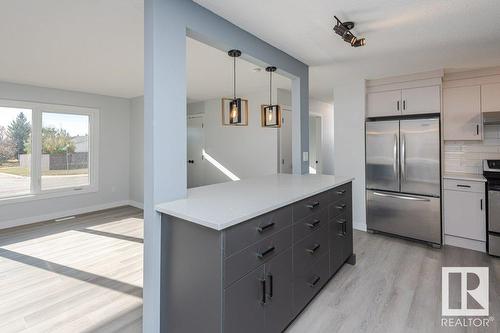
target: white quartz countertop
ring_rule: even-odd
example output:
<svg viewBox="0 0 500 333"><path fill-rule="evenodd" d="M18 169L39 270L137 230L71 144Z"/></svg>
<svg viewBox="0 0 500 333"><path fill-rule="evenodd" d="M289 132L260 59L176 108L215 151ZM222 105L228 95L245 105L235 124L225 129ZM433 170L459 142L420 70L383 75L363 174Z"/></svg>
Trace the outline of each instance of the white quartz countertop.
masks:
<svg viewBox="0 0 500 333"><path fill-rule="evenodd" d="M278 174L267 176L188 189L186 198L159 204L155 207L157 211L217 230L222 230L247 220L335 187L351 182L354 178L325 175L315 175L311 174L303 175Z"/></svg>
<svg viewBox="0 0 500 333"><path fill-rule="evenodd" d="M483 175L466 173L458 173L448 172L443 175L443 178L446 179L462 180L467 181L472 181L485 182L487 181L485 177Z"/></svg>

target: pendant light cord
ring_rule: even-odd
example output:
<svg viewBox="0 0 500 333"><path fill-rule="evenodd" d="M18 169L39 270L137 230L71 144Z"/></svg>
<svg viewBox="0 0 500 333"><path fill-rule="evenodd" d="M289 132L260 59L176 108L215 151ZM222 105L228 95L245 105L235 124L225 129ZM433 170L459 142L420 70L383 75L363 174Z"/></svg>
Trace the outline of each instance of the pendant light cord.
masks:
<svg viewBox="0 0 500 333"><path fill-rule="evenodd" d="M272 71L270 71L270 104L269 106L273 105L272 104Z"/></svg>
<svg viewBox="0 0 500 333"><path fill-rule="evenodd" d="M233 57L233 98L235 101L236 97L236 57Z"/></svg>

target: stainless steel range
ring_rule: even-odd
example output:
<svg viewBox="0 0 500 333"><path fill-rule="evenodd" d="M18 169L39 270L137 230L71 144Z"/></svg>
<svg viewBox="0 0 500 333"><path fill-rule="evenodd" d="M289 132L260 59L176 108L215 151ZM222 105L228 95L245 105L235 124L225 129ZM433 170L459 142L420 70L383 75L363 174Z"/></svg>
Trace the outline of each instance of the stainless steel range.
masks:
<svg viewBox="0 0 500 333"><path fill-rule="evenodd" d="M500 160L483 160L483 174L487 180L487 228L488 232L487 243L487 250L490 255L500 256Z"/></svg>

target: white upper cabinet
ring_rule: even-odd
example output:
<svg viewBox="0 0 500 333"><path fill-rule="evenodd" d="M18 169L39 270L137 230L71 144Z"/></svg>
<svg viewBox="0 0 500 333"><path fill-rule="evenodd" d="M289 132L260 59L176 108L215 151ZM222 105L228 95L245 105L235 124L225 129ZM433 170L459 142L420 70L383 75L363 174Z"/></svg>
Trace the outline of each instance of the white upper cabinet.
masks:
<svg viewBox="0 0 500 333"><path fill-rule="evenodd" d="M367 117L381 117L407 115L422 114L439 113L441 109L440 85L434 86L408 88L378 92L371 92L367 93Z"/></svg>
<svg viewBox="0 0 500 333"><path fill-rule="evenodd" d="M443 102L444 140L482 140L482 133L483 129L481 113L481 89L479 85L476 86L468 86L443 88Z"/></svg>
<svg viewBox="0 0 500 333"><path fill-rule="evenodd" d="M494 83L490 84L484 84L481 86L482 102L482 112L493 112L500 111L500 83Z"/></svg>
<svg viewBox="0 0 500 333"><path fill-rule="evenodd" d="M392 116L396 116L401 114L401 90L399 89L397 90L367 93L367 117L375 117Z"/></svg>
<svg viewBox="0 0 500 333"><path fill-rule="evenodd" d="M439 113L441 109L440 86L431 86L427 87L422 87L402 89L402 114L405 115L418 114L435 113Z"/></svg>

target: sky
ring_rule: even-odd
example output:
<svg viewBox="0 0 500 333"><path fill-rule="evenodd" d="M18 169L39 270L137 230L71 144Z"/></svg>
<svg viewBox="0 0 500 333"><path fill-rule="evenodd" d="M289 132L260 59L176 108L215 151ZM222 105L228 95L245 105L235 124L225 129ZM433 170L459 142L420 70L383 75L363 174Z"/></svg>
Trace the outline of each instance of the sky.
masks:
<svg viewBox="0 0 500 333"><path fill-rule="evenodd" d="M42 115L42 126L47 127L64 128L71 136L84 135L88 135L89 121L89 117L84 115L76 115L44 112ZM0 107L0 126L7 127L17 116L19 112L23 112L30 123L32 119L31 114L31 110L27 109L12 108L6 107Z"/></svg>

